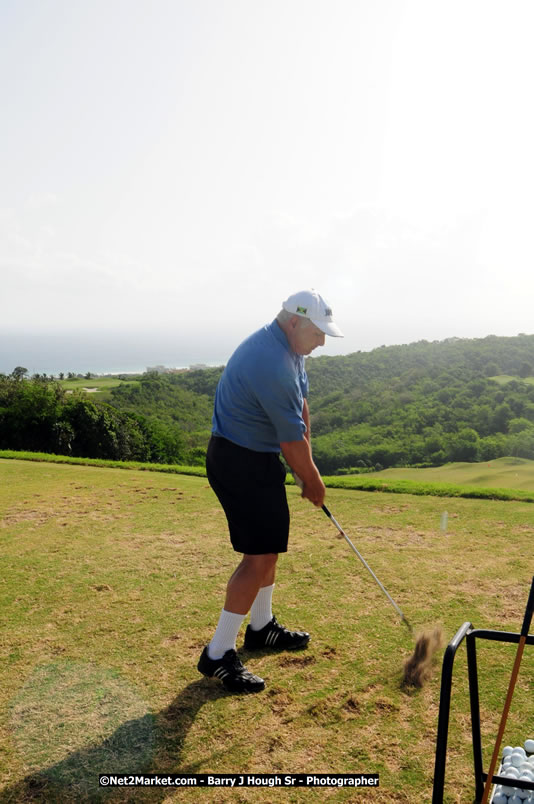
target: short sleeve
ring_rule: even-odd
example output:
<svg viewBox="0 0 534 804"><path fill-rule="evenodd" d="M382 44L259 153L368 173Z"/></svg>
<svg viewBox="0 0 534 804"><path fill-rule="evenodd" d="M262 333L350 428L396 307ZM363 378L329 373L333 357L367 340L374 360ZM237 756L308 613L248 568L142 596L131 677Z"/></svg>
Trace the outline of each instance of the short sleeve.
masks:
<svg viewBox="0 0 534 804"><path fill-rule="evenodd" d="M303 439L306 427L302 417L302 410L304 397L302 379L302 375L293 371L288 371L285 366L281 366L268 377L263 377L262 383L255 384L255 392L258 402L273 425L279 442L297 441ZM307 393L307 377L304 385Z"/></svg>

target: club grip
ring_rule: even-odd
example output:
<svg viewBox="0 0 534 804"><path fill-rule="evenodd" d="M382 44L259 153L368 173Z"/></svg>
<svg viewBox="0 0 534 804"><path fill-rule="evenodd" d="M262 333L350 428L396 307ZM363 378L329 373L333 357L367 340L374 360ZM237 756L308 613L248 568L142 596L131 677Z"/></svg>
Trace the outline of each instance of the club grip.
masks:
<svg viewBox="0 0 534 804"><path fill-rule="evenodd" d="M534 612L534 578L533 578L524 618L524 619L521 631L521 636L526 636L528 635L532 617Z"/></svg>
<svg viewBox="0 0 534 804"><path fill-rule="evenodd" d="M326 515L330 518L331 518L331 514L328 508L323 503L322 508L322 509ZM533 588L534 586L534 578L533 580Z"/></svg>

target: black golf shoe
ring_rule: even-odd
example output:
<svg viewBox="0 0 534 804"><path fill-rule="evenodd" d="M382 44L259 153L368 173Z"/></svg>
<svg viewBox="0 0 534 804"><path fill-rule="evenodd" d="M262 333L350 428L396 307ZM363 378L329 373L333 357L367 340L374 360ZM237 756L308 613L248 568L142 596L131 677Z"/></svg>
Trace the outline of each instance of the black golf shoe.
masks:
<svg viewBox="0 0 534 804"><path fill-rule="evenodd" d="M197 666L198 671L208 677L214 677L219 679L227 690L231 692L242 693L249 693L262 691L265 687L265 683L263 679L250 673L243 665L239 659L235 650L231 649L227 651L222 658L214 660L209 659L207 647L205 647L202 653Z"/></svg>
<svg viewBox="0 0 534 804"><path fill-rule="evenodd" d="M245 649L252 650L266 648L271 648L275 650L287 650L304 648L308 643L310 639L310 634L306 632L296 631L290 631L279 624L274 616L272 620L262 629L255 631L249 625L246 630L244 644Z"/></svg>

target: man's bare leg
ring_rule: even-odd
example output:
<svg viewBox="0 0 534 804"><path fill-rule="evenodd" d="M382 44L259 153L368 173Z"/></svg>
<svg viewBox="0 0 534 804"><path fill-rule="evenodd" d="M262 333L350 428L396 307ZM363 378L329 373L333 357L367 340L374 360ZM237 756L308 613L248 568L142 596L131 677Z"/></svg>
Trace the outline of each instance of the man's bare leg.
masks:
<svg viewBox="0 0 534 804"><path fill-rule="evenodd" d="M242 560L230 578L227 587L224 609L229 612L246 615L249 611L260 588L273 585L275 577L278 554L273 553L258 555L244 555Z"/></svg>

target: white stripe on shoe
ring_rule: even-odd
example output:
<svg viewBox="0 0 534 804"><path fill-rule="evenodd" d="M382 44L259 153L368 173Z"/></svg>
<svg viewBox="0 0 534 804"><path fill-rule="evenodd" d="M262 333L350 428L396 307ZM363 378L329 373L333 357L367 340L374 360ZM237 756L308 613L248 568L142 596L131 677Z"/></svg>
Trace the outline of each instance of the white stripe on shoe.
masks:
<svg viewBox="0 0 534 804"><path fill-rule="evenodd" d="M227 676L229 675L229 673L225 668L221 666L214 671L213 675L222 680Z"/></svg>
<svg viewBox="0 0 534 804"><path fill-rule="evenodd" d="M278 638L279 634L279 632L278 632L274 630L270 631L266 638L265 643L266 645L270 646L274 646Z"/></svg>

